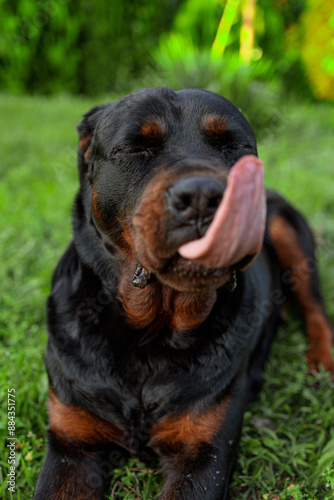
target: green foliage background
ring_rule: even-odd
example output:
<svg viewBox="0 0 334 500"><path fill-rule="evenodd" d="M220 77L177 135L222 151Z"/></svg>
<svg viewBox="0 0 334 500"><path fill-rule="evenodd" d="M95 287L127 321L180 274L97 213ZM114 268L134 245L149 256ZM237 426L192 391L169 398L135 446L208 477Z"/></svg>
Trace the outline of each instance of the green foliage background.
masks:
<svg viewBox="0 0 334 500"><path fill-rule="evenodd" d="M21 93L27 92L32 93L53 94L59 91L94 95L114 91L126 92L151 81L155 75L155 81L166 82L166 73L174 62L172 57L166 64L166 52L157 62L157 52L171 35L185 37L189 41L182 55L186 58L194 50L201 53L209 50L213 42L218 25L228 0L162 0L158 2L141 0L123 1L105 0L0 0L0 89ZM334 27L333 0L257 0L254 26L257 54L252 63L261 58L261 64L271 71L253 71L249 79L271 80L275 79L284 91L293 91L299 95L321 99L334 99ZM223 58L224 67L239 54L239 34L242 21L240 12L231 29L227 48ZM224 79L224 72L215 72L211 77L213 82ZM244 2L234 0L240 4L239 12ZM190 70L188 81L193 78Z"/></svg>
<svg viewBox="0 0 334 500"><path fill-rule="evenodd" d="M101 0L94 2L87 0L1 0L0 5L2 13L0 20L0 89L17 92L42 93L48 94L63 91L94 94L109 91L124 85L129 89L129 80L141 74L148 63L150 49L161 32L169 29L180 0L162 0L158 2L146 2L142 0L134 0L128 2Z"/></svg>

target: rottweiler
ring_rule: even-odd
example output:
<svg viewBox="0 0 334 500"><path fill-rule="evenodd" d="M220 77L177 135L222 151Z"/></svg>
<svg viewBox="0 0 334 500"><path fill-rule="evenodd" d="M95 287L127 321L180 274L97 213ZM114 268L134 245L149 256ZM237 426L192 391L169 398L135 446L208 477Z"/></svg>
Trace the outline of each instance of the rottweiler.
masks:
<svg viewBox="0 0 334 500"><path fill-rule="evenodd" d="M334 374L332 351L333 333L321 294L311 231L301 214L276 193L263 188L263 163L258 159L255 134L242 113L227 99L208 91L193 89L174 91L168 88L139 90L112 103L95 107L86 114L78 127L79 137L78 159L80 186L73 208L73 238L55 270L47 306L48 339L46 362L49 380L47 451L35 490L35 499L100 499L113 471L127 455L158 454L165 479L160 498L164 500L219 500L228 498L229 483L237 454L245 405L262 386L261 372L280 321L280 312L287 297L293 297L301 309L309 344L306 356L310 371L317 370L320 365Z"/></svg>

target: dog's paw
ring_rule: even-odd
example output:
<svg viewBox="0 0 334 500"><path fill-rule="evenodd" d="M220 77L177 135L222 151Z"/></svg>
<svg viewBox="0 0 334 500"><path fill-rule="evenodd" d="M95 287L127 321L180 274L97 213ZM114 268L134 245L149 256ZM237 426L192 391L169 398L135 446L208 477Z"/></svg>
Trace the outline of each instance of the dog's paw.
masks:
<svg viewBox="0 0 334 500"><path fill-rule="evenodd" d="M325 371L329 371L334 379L334 358L333 360L332 350L328 348L324 349L319 348L317 349L314 348L309 350L306 354L306 358L308 366L308 373L315 373L319 371L319 366L322 365Z"/></svg>

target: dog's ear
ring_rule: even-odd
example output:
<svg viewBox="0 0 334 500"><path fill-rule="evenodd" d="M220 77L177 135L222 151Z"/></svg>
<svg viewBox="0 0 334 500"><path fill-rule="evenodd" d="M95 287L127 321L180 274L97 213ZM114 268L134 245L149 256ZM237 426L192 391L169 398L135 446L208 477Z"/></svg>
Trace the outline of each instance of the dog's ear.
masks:
<svg viewBox="0 0 334 500"><path fill-rule="evenodd" d="M99 120L104 111L109 104L104 105L96 106L84 115L81 123L77 126L77 130L79 135L79 142L78 157L79 169L87 172L89 163L92 143L96 127Z"/></svg>

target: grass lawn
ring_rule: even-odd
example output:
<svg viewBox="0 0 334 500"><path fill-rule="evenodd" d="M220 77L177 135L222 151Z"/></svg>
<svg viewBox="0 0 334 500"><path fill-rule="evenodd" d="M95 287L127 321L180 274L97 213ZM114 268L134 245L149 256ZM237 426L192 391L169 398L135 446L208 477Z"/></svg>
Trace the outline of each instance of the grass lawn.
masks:
<svg viewBox="0 0 334 500"><path fill-rule="evenodd" d="M77 187L76 158L77 138L75 127L84 112L97 103L86 99L59 97L51 99L0 95L0 143L1 159L0 182L0 354L1 358L0 379L0 430L0 498L11 499L6 483L8 471L7 424L7 389L16 388L16 492L11 498L30 499L45 449L47 379L42 358L46 345L45 316L45 301L49 291L51 273L71 237L71 206ZM231 499L302 500L334 500L334 384L324 372L312 377L305 373L304 355L306 346L301 324L294 315L291 322L281 330L267 366L265 386L258 400L247 409L238 463L233 479ZM334 185L333 170L334 148L334 107L319 105L292 105L276 111L280 124L276 130L266 130L259 147L259 155L266 163L266 186L278 189L306 215L315 231L319 244L318 253L324 293L331 318L334 319ZM136 459L128 462L124 469L116 471L108 499L157 499L161 480L156 463L142 463ZM261 425L262 419L270 420L270 429Z"/></svg>

